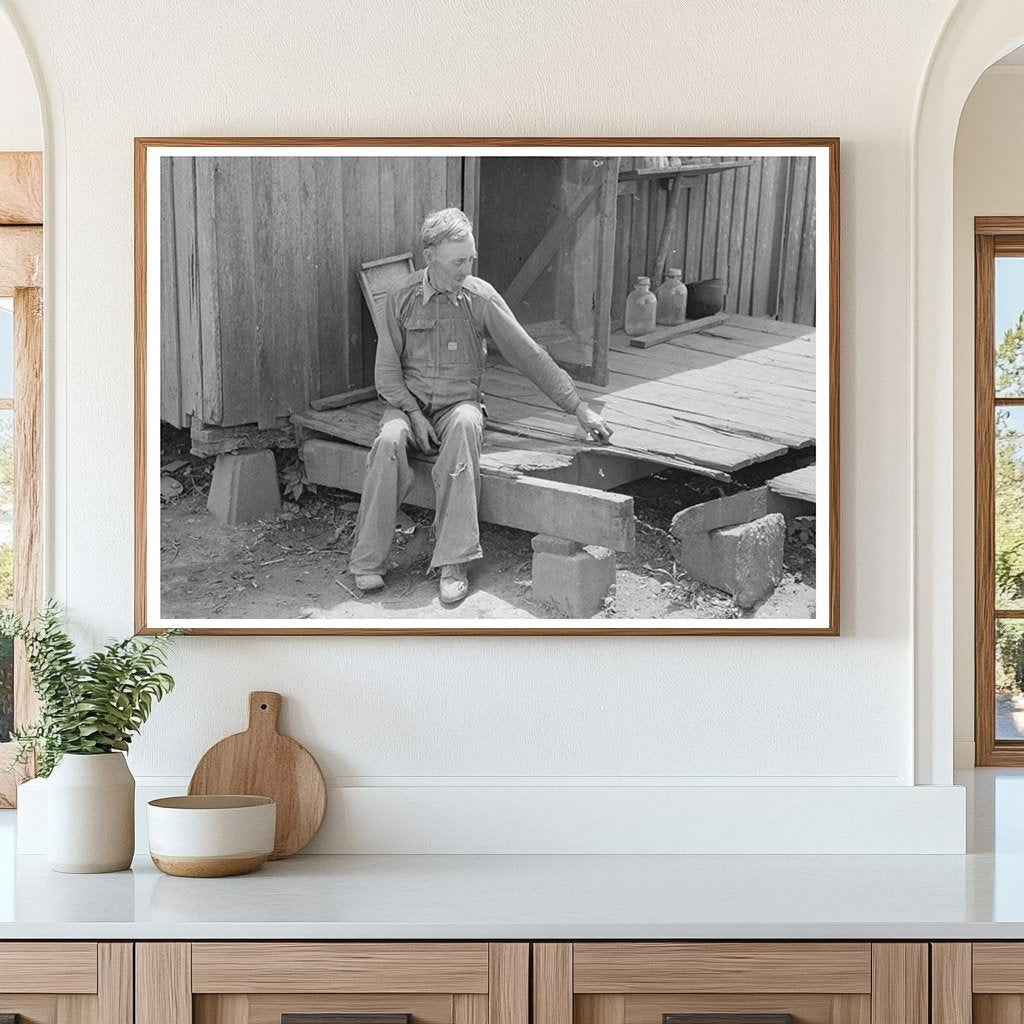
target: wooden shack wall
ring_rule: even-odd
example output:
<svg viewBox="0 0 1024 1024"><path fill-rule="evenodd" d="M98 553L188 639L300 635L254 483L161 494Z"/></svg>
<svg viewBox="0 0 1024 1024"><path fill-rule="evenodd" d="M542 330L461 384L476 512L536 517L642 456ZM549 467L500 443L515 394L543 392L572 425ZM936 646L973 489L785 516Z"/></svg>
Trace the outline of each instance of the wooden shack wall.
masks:
<svg viewBox="0 0 1024 1024"><path fill-rule="evenodd" d="M161 162L161 418L177 427L188 426L193 416L207 424L227 426L255 423L265 427L307 406L310 399L372 384L376 337L354 273L362 262L411 250L419 266L423 264L418 231L427 212L449 205L462 206L475 215L474 175L465 171L463 158L291 157L165 157Z"/></svg>
<svg viewBox="0 0 1024 1024"><path fill-rule="evenodd" d="M771 317L812 326L815 322L815 187L813 157L760 157L752 165L697 178L684 195L666 266L682 268L684 282L720 277L727 281L726 310L746 315ZM614 325L622 326L625 299L637 276L652 276L669 192L664 179L638 179L635 193L618 196L616 256L611 317ZM635 158L623 158L620 170L629 170L638 162ZM726 155L706 162L731 162L737 158Z"/></svg>

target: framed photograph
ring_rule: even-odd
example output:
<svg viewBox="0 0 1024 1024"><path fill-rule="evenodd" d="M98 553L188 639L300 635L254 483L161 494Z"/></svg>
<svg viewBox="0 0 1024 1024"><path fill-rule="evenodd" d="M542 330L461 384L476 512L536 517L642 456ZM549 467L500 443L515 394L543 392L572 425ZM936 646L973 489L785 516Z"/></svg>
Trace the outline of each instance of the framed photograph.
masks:
<svg viewBox="0 0 1024 1024"><path fill-rule="evenodd" d="M485 634L837 634L839 630L839 221L838 139L535 138L368 139L136 138L136 628L143 634L176 625L198 633Z"/></svg>

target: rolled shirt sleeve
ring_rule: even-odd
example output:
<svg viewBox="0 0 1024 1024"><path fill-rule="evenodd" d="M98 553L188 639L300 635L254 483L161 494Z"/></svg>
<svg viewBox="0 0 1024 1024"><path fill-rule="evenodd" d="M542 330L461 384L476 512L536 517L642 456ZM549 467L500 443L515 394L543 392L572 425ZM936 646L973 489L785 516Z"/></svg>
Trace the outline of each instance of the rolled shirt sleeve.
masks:
<svg viewBox="0 0 1024 1024"><path fill-rule="evenodd" d="M566 413L574 413L582 401L571 378L552 358L524 329L500 294L494 291L485 309L484 324L487 333L505 359L528 378L553 402Z"/></svg>
<svg viewBox="0 0 1024 1024"><path fill-rule="evenodd" d="M375 362L374 382L379 395L388 404L408 414L421 410L416 399L405 384L401 361L401 351L403 343L403 336L397 317L396 305L398 300L397 293L391 292L385 302L387 332L378 338Z"/></svg>

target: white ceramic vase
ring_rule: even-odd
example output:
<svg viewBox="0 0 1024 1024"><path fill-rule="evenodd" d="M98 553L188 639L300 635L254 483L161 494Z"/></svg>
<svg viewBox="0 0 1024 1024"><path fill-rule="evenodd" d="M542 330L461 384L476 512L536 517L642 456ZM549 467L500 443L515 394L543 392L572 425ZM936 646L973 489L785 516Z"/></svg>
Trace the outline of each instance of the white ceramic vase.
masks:
<svg viewBox="0 0 1024 1024"><path fill-rule="evenodd" d="M65 754L49 776L47 783L47 859L49 867L55 871L73 873L98 873L124 870L130 867L134 852L135 832L134 815L135 781L121 752L98 754Z"/></svg>

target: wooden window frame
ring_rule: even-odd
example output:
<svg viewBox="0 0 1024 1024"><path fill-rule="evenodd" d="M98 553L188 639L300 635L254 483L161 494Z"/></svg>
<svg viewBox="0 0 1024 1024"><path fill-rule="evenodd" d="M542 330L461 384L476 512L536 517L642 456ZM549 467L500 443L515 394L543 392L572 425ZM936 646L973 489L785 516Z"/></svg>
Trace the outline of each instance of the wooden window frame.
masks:
<svg viewBox="0 0 1024 1024"><path fill-rule="evenodd" d="M42 511L43 507L42 460L43 296L42 153L0 153L0 297L14 299L13 402L0 403L14 410L14 609L24 618L33 616L41 608L43 589ZM21 643L15 650L14 679L14 724L23 725L38 717L38 705ZM15 807L18 784L34 774L34 765L22 766L10 773L3 770L16 753L14 743L0 743L0 807Z"/></svg>

